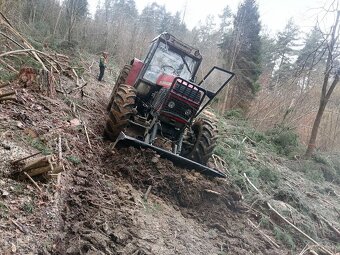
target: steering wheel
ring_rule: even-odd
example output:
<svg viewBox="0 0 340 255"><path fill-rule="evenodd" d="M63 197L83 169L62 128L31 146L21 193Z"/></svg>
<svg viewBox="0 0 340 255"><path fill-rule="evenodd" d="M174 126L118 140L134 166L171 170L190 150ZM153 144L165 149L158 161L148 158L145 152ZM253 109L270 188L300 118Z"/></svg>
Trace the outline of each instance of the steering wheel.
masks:
<svg viewBox="0 0 340 255"><path fill-rule="evenodd" d="M162 65L161 67L162 71L166 73L171 73L177 75L178 75L177 71L173 66L169 65ZM167 71L168 69L168 72Z"/></svg>

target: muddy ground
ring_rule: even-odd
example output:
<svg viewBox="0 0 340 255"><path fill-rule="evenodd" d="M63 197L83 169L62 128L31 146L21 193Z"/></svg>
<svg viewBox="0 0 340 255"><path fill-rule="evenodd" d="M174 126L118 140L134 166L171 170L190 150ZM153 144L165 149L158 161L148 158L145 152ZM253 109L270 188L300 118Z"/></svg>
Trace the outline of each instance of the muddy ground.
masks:
<svg viewBox="0 0 340 255"><path fill-rule="evenodd" d="M277 240L278 247L272 244L267 238L251 225L250 221L258 225L260 219L259 214L243 201L241 191L226 179L212 179L195 172L176 167L170 162L160 158L153 151L128 148L117 150L112 147L112 143L103 140L102 135L105 122L105 107L113 82L100 82L96 82L96 69L84 76L88 84L84 89L86 96L77 92L66 94L61 92L54 98L49 98L43 95L33 87L24 89L20 85L13 83L19 101L0 105L0 134L1 138L0 155L1 160L0 169L0 254L159 254L272 254L293 254L288 247ZM47 154L57 152L56 145L61 135L65 171L57 178L51 180L35 179L43 192L38 191L28 180L19 181L12 174L14 170L9 161L40 151ZM338 198L325 194L316 198L321 204L323 199L336 208L340 208ZM64 77L61 82L66 91L75 86L74 81ZM298 175L291 181L287 178L290 174L284 167L282 172L289 182L298 182L292 185L302 185ZM327 184L336 194L340 194L338 185ZM272 231L261 229L271 239L275 240ZM87 140L83 123L85 124L89 135L89 141ZM107 73L105 79L110 81L115 79ZM151 191L147 198L144 197L149 186ZM334 218L339 217L333 209ZM308 242L300 244L302 249ZM338 241L336 236L332 244Z"/></svg>

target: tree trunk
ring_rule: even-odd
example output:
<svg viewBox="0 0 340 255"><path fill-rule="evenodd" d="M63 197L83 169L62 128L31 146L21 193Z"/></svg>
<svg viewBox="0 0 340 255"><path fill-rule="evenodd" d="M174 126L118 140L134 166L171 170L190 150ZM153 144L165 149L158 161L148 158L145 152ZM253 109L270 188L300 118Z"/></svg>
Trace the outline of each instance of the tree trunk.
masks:
<svg viewBox="0 0 340 255"><path fill-rule="evenodd" d="M319 127L321 122L322 117L327 103L324 99L323 101L320 105L314 122L310 138L309 142L305 155L306 158L311 158L315 150L316 144L316 140L318 132Z"/></svg>
<svg viewBox="0 0 340 255"><path fill-rule="evenodd" d="M330 86L328 92L327 90L327 86L329 78L329 76L330 70L325 76L324 81L321 98L318 112L315 119L313 126L311 135L307 149L305 154L305 158L310 158L313 154L315 150L315 145L319 127L321 122L322 117L326 106L328 102L330 97L334 90L339 80L339 73L336 74L333 81Z"/></svg>
<svg viewBox="0 0 340 255"><path fill-rule="evenodd" d="M308 146L304 156L308 159L312 156L315 151L315 145L318 131L324 111L329 99L333 92L339 80L340 68L333 66L333 62L336 54L334 50L334 47L338 38L336 34L338 27L340 15L340 11L337 11L337 15L335 23L331 30L331 36L329 41L328 54L326 65L326 69L323 82L322 87L320 102L319 109L314 122ZM329 80L332 70L334 73L334 79L329 87L328 91L327 89Z"/></svg>

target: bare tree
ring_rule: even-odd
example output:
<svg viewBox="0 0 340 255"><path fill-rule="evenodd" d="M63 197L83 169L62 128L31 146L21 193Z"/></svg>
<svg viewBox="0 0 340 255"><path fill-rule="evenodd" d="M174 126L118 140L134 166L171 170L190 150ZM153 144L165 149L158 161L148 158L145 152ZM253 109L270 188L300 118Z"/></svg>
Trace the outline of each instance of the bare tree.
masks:
<svg viewBox="0 0 340 255"><path fill-rule="evenodd" d="M339 37L339 25L340 11L336 7L336 18L334 24L331 28L329 39L327 43L327 58L321 93L319 107L313 126L307 149L305 155L306 158L310 158L315 151L315 146L319 128L326 106L339 80L340 68L339 63L335 60L338 56L337 48L337 44ZM333 80L330 82L331 78Z"/></svg>
<svg viewBox="0 0 340 255"><path fill-rule="evenodd" d="M87 12L87 8L88 4L87 0L67 0L66 2L65 0L66 10L66 15L68 26L68 41L71 41L72 32L77 21L82 17L86 16Z"/></svg>

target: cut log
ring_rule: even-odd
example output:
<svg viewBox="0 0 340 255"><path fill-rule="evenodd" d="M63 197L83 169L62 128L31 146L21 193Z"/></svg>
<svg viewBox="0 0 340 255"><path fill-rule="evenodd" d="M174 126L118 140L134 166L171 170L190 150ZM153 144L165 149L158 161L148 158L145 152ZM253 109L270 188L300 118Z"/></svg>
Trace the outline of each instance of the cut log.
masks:
<svg viewBox="0 0 340 255"><path fill-rule="evenodd" d="M55 167L54 165L53 171L52 169L51 174L56 174L60 173L64 171L64 166L62 165L56 165Z"/></svg>
<svg viewBox="0 0 340 255"><path fill-rule="evenodd" d="M7 97L15 94L15 91L11 91L6 93L0 94L0 98Z"/></svg>
<svg viewBox="0 0 340 255"><path fill-rule="evenodd" d="M1 88L11 85L8 83L3 83L5 84L0 84L0 88Z"/></svg>
<svg viewBox="0 0 340 255"><path fill-rule="evenodd" d="M25 171L28 175L32 177L35 176L43 174L48 172L51 171L51 167L49 164L48 166L40 167L41 168L36 168L26 171Z"/></svg>
<svg viewBox="0 0 340 255"><path fill-rule="evenodd" d="M5 97L0 97L0 102L5 101L16 101L17 100L16 96L7 96Z"/></svg>
<svg viewBox="0 0 340 255"><path fill-rule="evenodd" d="M44 156L29 162L24 166L23 171L29 172L28 171L30 170L43 167L49 166L51 158L51 156Z"/></svg>

